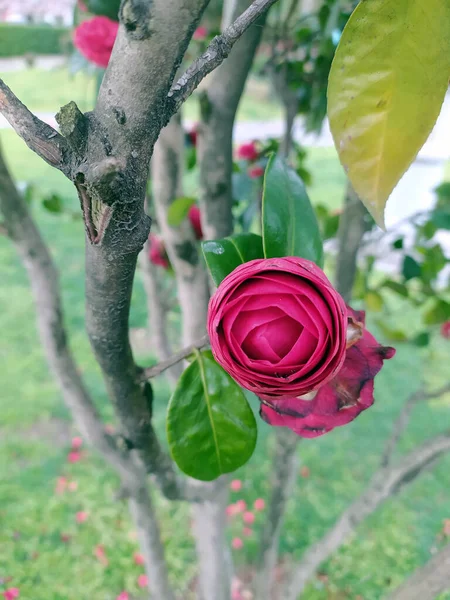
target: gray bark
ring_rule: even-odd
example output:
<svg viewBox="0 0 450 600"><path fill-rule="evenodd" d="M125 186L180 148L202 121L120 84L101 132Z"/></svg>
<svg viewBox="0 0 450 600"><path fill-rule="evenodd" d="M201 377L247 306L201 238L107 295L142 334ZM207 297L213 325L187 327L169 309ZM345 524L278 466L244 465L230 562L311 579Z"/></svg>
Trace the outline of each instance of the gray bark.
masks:
<svg viewBox="0 0 450 600"><path fill-rule="evenodd" d="M344 208L341 216L338 234L338 252L336 270L336 287L346 302L350 302L357 269L357 259L358 253L364 234L370 227L370 220L366 209L354 191L349 181L347 187Z"/></svg>
<svg viewBox="0 0 450 600"><path fill-rule="evenodd" d="M260 549L258 558L256 582L256 599L261 600L268 600L272 598L274 570L277 564L280 535L287 502L292 490L298 465L297 454L296 452L299 440L298 436L289 430L281 428L276 431L276 439L275 452L272 462L270 488L270 495L265 523L260 542Z"/></svg>
<svg viewBox="0 0 450 600"><path fill-rule="evenodd" d="M148 493L146 473L130 454L126 454L119 450L111 437L106 434L100 418L79 374L68 343L63 318L57 271L47 247L30 215L25 201L17 191L0 152L0 207L8 234L14 244L27 272L36 308L37 321L42 347L65 402L84 438L97 449L117 472L120 477L123 489L128 497L134 521L145 559L146 572L149 579L149 588L155 597L165 600L174 600L168 580L163 548L156 518Z"/></svg>
<svg viewBox="0 0 450 600"><path fill-rule="evenodd" d="M191 225L187 220L177 227L171 227L168 222L167 215L171 203L178 197L183 196L182 183L184 160L184 133L180 118L177 114L162 131L154 150L151 167L152 173L153 200L159 225L163 236L168 254L175 272L178 297L182 315L182 344L187 346L206 333L206 317L209 298L209 291L207 275Z"/></svg>
<svg viewBox="0 0 450 600"><path fill-rule="evenodd" d="M450 591L450 545L447 545L434 556L430 560L425 566L419 569L403 584L388 597L388 600L435 600L441 592Z"/></svg>
<svg viewBox="0 0 450 600"><path fill-rule="evenodd" d="M227 60L212 74L207 88L201 95L201 122L198 149L200 168L200 201L204 234L206 239L218 239L230 235L233 229L232 208L232 167L233 163L232 148L232 135L236 113L253 60L258 45L261 38L265 17L263 16L256 24L252 25L236 44ZM235 11L241 11L251 3L247 0L241 0L235 4Z"/></svg>
<svg viewBox="0 0 450 600"><path fill-rule="evenodd" d="M450 431L429 441L409 453L392 466L381 468L377 471L366 489L360 497L354 501L333 526L323 537L306 551L299 564L294 566L292 577L288 582L282 600L296 600L303 592L309 579L314 575L320 565L341 547L362 521L374 512L383 502L397 493L405 486L415 480L418 476L435 463L438 458L450 451Z"/></svg>

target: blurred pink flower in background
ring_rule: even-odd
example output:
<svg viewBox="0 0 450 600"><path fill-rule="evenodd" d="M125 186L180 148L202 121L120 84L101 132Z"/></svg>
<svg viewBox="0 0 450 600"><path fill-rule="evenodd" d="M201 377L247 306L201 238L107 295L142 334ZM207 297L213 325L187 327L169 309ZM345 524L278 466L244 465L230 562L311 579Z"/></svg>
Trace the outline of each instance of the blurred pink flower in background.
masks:
<svg viewBox="0 0 450 600"><path fill-rule="evenodd" d="M240 491L242 487L242 481L237 479L236 480L232 480L230 484L230 489L234 492Z"/></svg>
<svg viewBox="0 0 450 600"><path fill-rule="evenodd" d="M18 588L9 588L3 592L3 597L4 595L5 600L13 600L20 597L20 593Z"/></svg>
<svg viewBox="0 0 450 600"><path fill-rule="evenodd" d="M244 544L243 543L242 539L238 537L234 537L232 541L232 548L237 550L242 548Z"/></svg>
<svg viewBox="0 0 450 600"><path fill-rule="evenodd" d="M208 35L208 29L204 26L200 26L194 31L193 38L194 40L198 41L202 41L206 39Z"/></svg>
<svg viewBox="0 0 450 600"><path fill-rule="evenodd" d="M143 574L139 576L137 582L139 587L144 588L146 588L148 585L148 579L147 575Z"/></svg>
<svg viewBox="0 0 450 600"><path fill-rule="evenodd" d="M261 511L265 509L265 503L264 499L260 498L259 498L255 500L254 505L254 509L257 511Z"/></svg>
<svg viewBox="0 0 450 600"><path fill-rule="evenodd" d="M85 522L88 518L88 513L84 511L80 511L76 513L76 522L80 524Z"/></svg>
<svg viewBox="0 0 450 600"><path fill-rule="evenodd" d="M248 525L250 525L254 523L255 521L255 517L254 513L250 511L246 511L243 515L243 521Z"/></svg>
<svg viewBox="0 0 450 600"><path fill-rule="evenodd" d="M248 174L250 178L255 179L262 177L264 174L264 168L260 166L253 166L255 167L251 167L248 171Z"/></svg>
<svg viewBox="0 0 450 600"><path fill-rule="evenodd" d="M139 553L135 553L133 557L134 561L136 565L144 565L145 560L143 555Z"/></svg>

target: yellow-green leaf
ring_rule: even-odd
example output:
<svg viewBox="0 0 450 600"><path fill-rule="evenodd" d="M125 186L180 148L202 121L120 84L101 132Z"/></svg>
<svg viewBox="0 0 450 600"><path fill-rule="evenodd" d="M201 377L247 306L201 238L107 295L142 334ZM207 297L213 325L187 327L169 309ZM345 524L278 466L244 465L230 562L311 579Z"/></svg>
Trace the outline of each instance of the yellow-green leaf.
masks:
<svg viewBox="0 0 450 600"><path fill-rule="evenodd" d="M328 113L335 144L342 163L356 191L380 227L384 225L384 210L388 197L423 145L437 120L448 86L450 71L450 2L446 0L362 0L352 15L342 35L330 73L328 93Z"/></svg>

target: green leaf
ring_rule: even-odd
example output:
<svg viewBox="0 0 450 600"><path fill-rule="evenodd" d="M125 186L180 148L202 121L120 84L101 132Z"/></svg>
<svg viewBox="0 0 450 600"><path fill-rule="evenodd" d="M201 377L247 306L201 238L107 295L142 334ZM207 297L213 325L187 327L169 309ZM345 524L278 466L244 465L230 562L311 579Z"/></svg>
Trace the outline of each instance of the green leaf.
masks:
<svg viewBox="0 0 450 600"><path fill-rule="evenodd" d="M406 281L408 281L413 278L421 276L422 270L420 264L414 259L410 256L406 255L404 259L402 269L402 273Z"/></svg>
<svg viewBox="0 0 450 600"><path fill-rule="evenodd" d="M252 455L256 444L257 428L254 415L241 388L233 380L214 360L210 352L197 352L197 360L184 371L173 394L169 404L167 418L167 431L169 446L173 459L184 473L199 480L210 481L226 473L232 472L247 462Z"/></svg>
<svg viewBox="0 0 450 600"><path fill-rule="evenodd" d="M173 227L177 227L186 219L190 209L196 202L196 198L186 197L181 197L174 200L169 207L167 216L169 225Z"/></svg>
<svg viewBox="0 0 450 600"><path fill-rule="evenodd" d="M121 0L85 0L86 5L89 11L96 15L103 15L109 17L110 19L118 21L120 19L118 18Z"/></svg>
<svg viewBox="0 0 450 600"><path fill-rule="evenodd" d="M426 325L433 325L440 324L450 319L450 303L440 299L436 299L434 302L432 307L428 309L424 316L424 321Z"/></svg>
<svg viewBox="0 0 450 600"><path fill-rule="evenodd" d="M424 331L415 336L412 341L416 346L421 347L425 347L429 345L430 341L430 336L429 332Z"/></svg>
<svg viewBox="0 0 450 600"><path fill-rule="evenodd" d="M384 209L388 197L423 145L437 120L448 86L450 71L450 2L441 0L368 0L360 2L344 29L330 72L328 92L328 112L331 130L340 159L356 192L379 225L384 227Z"/></svg>
<svg viewBox="0 0 450 600"><path fill-rule="evenodd" d="M442 210L436 210L431 214L431 219L433 223L437 228L441 229L450 230L450 213Z"/></svg>
<svg viewBox="0 0 450 600"><path fill-rule="evenodd" d="M450 200L450 182L443 182L443 183L436 187L434 190L440 201L449 202Z"/></svg>
<svg viewBox="0 0 450 600"><path fill-rule="evenodd" d="M261 236L251 233L234 235L220 240L202 242L202 248L206 262L216 286L239 265L252 260L264 257Z"/></svg>
<svg viewBox="0 0 450 600"><path fill-rule="evenodd" d="M265 173L262 206L262 225L264 256L268 258L290 256L298 256L310 260L323 267L323 246L316 217L303 183L295 171L286 165L284 161L272 154L269 160Z"/></svg>
<svg viewBox="0 0 450 600"><path fill-rule="evenodd" d="M394 292L404 297L408 297L409 294L408 289L405 285L396 281L388 280L387 280L383 282L381 287L389 289Z"/></svg>
<svg viewBox="0 0 450 600"><path fill-rule="evenodd" d="M399 238L395 240L392 245L394 249L403 249L404 241L404 239L403 238Z"/></svg>
<svg viewBox="0 0 450 600"><path fill-rule="evenodd" d="M63 202L60 196L56 195L57 194L53 194L45 199L43 199L42 203L45 209L53 213L61 213L63 210Z"/></svg>
<svg viewBox="0 0 450 600"><path fill-rule="evenodd" d="M383 307L383 299L381 295L375 291L371 290L366 293L365 298L365 303L369 311L376 312L380 312Z"/></svg>
<svg viewBox="0 0 450 600"><path fill-rule="evenodd" d="M388 340L393 341L402 342L407 341L408 337L403 331L398 329L392 328L385 323L380 319L376 321L377 325Z"/></svg>

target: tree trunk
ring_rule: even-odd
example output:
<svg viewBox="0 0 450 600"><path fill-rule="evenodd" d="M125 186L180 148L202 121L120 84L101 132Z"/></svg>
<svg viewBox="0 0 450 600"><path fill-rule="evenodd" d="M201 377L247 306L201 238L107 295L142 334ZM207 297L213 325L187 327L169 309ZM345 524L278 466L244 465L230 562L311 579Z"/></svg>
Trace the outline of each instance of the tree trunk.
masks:
<svg viewBox="0 0 450 600"><path fill-rule="evenodd" d="M272 593L274 571L277 563L279 542L287 501L292 490L298 465L296 450L299 442L299 437L289 430L281 427L276 432L276 440L275 451L272 464L270 487L271 491L268 503L267 514L260 542L260 548L257 566L256 591L256 599L261 600L270 600Z"/></svg>
<svg viewBox="0 0 450 600"><path fill-rule="evenodd" d="M450 591L450 545L447 545L434 556L430 560L425 566L419 569L403 584L389 596L388 600L435 600L441 592Z"/></svg>
<svg viewBox="0 0 450 600"><path fill-rule="evenodd" d="M357 256L364 235L370 227L370 219L366 209L357 196L348 180L344 208L341 216L338 234L338 250L336 272L336 288L347 303L351 300L352 292L357 270Z"/></svg>

